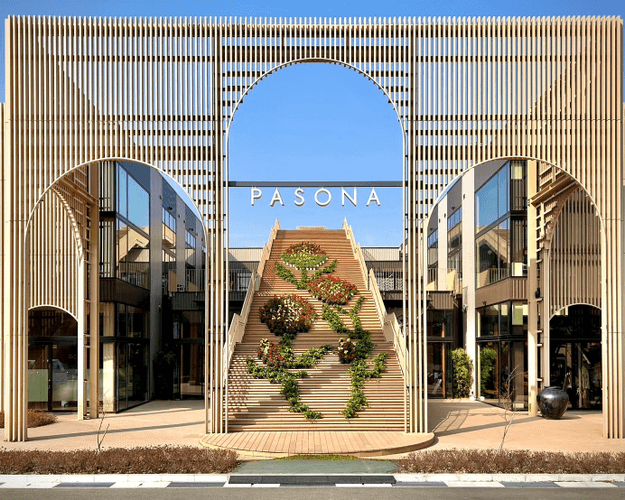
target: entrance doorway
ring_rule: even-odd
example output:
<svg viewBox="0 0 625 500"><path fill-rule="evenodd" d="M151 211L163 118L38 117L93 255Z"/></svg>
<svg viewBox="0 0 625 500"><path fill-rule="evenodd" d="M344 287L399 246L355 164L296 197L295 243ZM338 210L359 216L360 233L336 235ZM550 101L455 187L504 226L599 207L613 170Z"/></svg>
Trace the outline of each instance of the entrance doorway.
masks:
<svg viewBox="0 0 625 500"><path fill-rule="evenodd" d="M576 409L602 409L602 387L601 330L601 312L598 308L587 305L574 305L564 309L558 314L553 316L550 322L550 385L564 388L569 396L570 406Z"/></svg>
<svg viewBox="0 0 625 500"><path fill-rule="evenodd" d="M41 308L29 311L28 387L29 393L29 408L38 410L51 411L77 411L78 389L77 338L77 322L71 315L61 310L52 308Z"/></svg>

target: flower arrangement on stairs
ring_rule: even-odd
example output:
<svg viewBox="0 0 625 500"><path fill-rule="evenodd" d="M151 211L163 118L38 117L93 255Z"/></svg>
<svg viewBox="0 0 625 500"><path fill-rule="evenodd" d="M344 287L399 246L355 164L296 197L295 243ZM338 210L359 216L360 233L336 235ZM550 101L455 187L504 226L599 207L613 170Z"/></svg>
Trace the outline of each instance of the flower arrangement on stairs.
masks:
<svg viewBox="0 0 625 500"><path fill-rule="evenodd" d="M322 317L334 332L350 334L348 340L339 339L338 352L340 362L350 365L351 395L342 413L348 419L356 417L359 411L369 404L363 390L366 378L380 378L386 366L387 353L380 353L373 360L373 369L367 370L367 359L374 349L370 333L363 329L359 314L365 298L361 295L351 307L347 307L352 298L358 294L358 286L331 274L336 270L337 259L324 268L316 269L327 261L327 255L317 244L302 242L290 246L281 256L284 263L301 271L300 279L296 278L293 272L279 262L276 266L276 275L293 284L300 290L308 290L312 296L324 302ZM256 354L265 366L259 366L252 356L247 358L248 371L255 378L263 378L282 385L281 393L287 400L290 406L289 411L302 413L306 419L315 420L323 417L320 413L312 410L300 401L298 380L308 374L303 370L294 372L289 370L314 367L333 347L329 345L309 349L296 359L291 346L297 332L307 332L317 318L317 313L307 299L296 294L280 296L275 296L259 309L260 319L271 332L282 337L277 344L265 339L261 340ZM348 316L354 329L348 329L342 318ZM308 272L317 269L309 280Z"/></svg>
<svg viewBox="0 0 625 500"><path fill-rule="evenodd" d="M300 401L299 386L298 380L306 376L307 372L301 369L313 367L332 349L332 345L325 345L318 348L311 348L296 358L291 347L292 342L295 336L292 332L283 335L277 345L267 339L261 339L257 353L258 358L266 365L260 367L252 357L247 358L248 372L255 378L267 379L272 383L282 383L281 393L289 404L289 412L300 413L308 420L316 420L322 418L321 413L312 410ZM300 371L292 372L288 370L299 369Z"/></svg>
<svg viewBox="0 0 625 500"><path fill-rule="evenodd" d="M337 259L325 267L318 270L317 268L326 262L328 258L323 250L318 245L306 242L302 242L288 247L281 257L284 263L297 269L300 270L300 279L296 278L294 273L283 264L278 262L276 265L276 275L281 278L293 284L299 289L306 289L308 282L326 274L334 273L337 263ZM308 271L312 271L316 270L310 279L308 275Z"/></svg>
<svg viewBox="0 0 625 500"><path fill-rule="evenodd" d="M266 324L269 330L276 335L293 334L300 332L305 332L309 330L317 315L313 307L306 298L293 294L288 295L275 296L259 309L261 323Z"/></svg>

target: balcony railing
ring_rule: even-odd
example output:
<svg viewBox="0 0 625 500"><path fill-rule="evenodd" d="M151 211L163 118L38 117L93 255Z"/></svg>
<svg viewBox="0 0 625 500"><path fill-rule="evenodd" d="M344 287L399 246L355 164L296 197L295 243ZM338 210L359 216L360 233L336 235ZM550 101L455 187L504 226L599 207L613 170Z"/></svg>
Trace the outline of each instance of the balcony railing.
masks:
<svg viewBox="0 0 625 500"><path fill-rule="evenodd" d="M461 270L449 268L428 268L427 273L427 284L426 289L429 291L453 291L456 293L461 293L462 289L462 275Z"/></svg>
<svg viewBox="0 0 625 500"><path fill-rule="evenodd" d="M144 288L149 288L150 284L150 264L147 262L119 262L117 270L118 274L118 278L131 284Z"/></svg>
<svg viewBox="0 0 625 500"><path fill-rule="evenodd" d="M510 277L510 269L507 267L503 268L491 268L478 272L477 279L477 288L484 286L497 282Z"/></svg>

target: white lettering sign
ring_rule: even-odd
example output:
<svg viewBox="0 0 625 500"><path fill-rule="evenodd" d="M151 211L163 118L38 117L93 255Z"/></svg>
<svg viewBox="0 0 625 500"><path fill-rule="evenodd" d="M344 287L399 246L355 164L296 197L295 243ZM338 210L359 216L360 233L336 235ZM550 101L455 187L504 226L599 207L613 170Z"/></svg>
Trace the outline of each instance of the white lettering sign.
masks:
<svg viewBox="0 0 625 500"><path fill-rule="evenodd" d="M299 207L303 206L305 204L305 200L303 195L305 191L301 188L297 188L295 191L295 195L296 199L294 202L295 205Z"/></svg>
<svg viewBox="0 0 625 500"><path fill-rule="evenodd" d="M342 196L342 206L345 206L345 198L347 198L353 205L355 208L357 205L357 190L355 187L353 190L353 198L349 196L349 195L345 190L344 188L341 188Z"/></svg>
<svg viewBox="0 0 625 500"><path fill-rule="evenodd" d="M255 204L255 200L260 199L262 196L262 192L260 189L256 188L252 188L251 191L251 205L254 206Z"/></svg>
<svg viewBox="0 0 625 500"><path fill-rule="evenodd" d="M368 207L372 201L376 201L374 202L379 206L381 205L376 192L374 188L372 188L368 201L366 206Z"/></svg>
<svg viewBox="0 0 625 500"><path fill-rule="evenodd" d="M271 200L270 205L272 207L274 207L275 203L278 202L283 206L285 205L283 201L278 188L276 188L273 196Z"/></svg>
<svg viewBox="0 0 625 500"><path fill-rule="evenodd" d="M321 207L326 207L330 205L332 201L332 194L330 190L325 188L316 189L314 196L315 203ZM345 206L346 200L350 202L352 206L357 207L357 189L352 187L352 193L341 187L341 206ZM305 190L301 188L294 189L294 198L293 202L296 207L303 207L305 204ZM286 206L279 188L276 187L270 202L270 207L274 207L278 203L282 206ZM263 197L261 188L251 188L250 199L252 206L255 206L255 202ZM381 203L374 187L371 190L366 205L368 207L373 203L381 207Z"/></svg>
<svg viewBox="0 0 625 500"><path fill-rule="evenodd" d="M315 200L316 204L322 207L329 205L332 199L332 195L331 194L327 189L323 188L320 188L315 194ZM325 193L328 199L324 202L320 202L318 197L320 193Z"/></svg>

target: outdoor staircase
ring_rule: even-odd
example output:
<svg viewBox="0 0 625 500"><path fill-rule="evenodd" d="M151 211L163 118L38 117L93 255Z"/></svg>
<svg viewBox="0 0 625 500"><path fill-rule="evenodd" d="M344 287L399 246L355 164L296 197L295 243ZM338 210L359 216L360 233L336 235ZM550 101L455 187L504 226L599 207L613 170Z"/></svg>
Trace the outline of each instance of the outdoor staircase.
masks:
<svg viewBox="0 0 625 500"><path fill-rule="evenodd" d="M229 370L228 401L228 431L365 430L404 430L404 393L402 376L392 343L385 340L371 293L367 288L358 261L355 257L349 240L344 230L311 229L307 230L278 230L258 289L254 295L248 320L242 341L236 345ZM341 413L350 397L351 387L348 364L340 364L336 350L328 354L313 368L306 369L309 375L299 381L301 402L323 415L322 419L314 421L305 419L301 413L288 413L289 404L280 393L281 386L262 379L253 379L248 373L246 360L249 355L260 363L256 355L260 340L266 338L276 343L280 340L259 319L259 308L275 295L297 293L307 298L317 311L318 317L308 332L298 334L292 345L296 357L309 348L330 344L337 347L339 338L347 336L335 333L321 317L323 303L310 295L307 290L297 290L294 285L276 276L276 263L281 261L281 256L288 247L299 242L317 243L329 257L324 266L338 259L334 275L354 283L365 300L359 315L364 329L370 332L375 348L369 359L382 352L389 353L381 379L366 380L364 391L370 406L360 411L357 417L348 420ZM352 327L350 319L343 316L343 320L348 328ZM350 308L357 298L352 298L345 308ZM299 270L290 267L293 271L299 280Z"/></svg>

